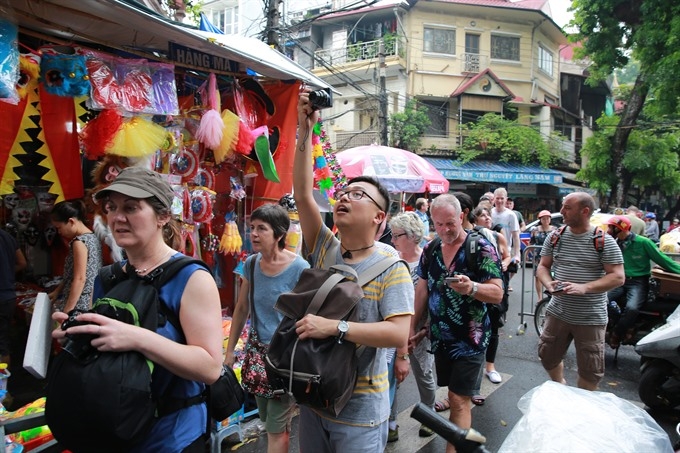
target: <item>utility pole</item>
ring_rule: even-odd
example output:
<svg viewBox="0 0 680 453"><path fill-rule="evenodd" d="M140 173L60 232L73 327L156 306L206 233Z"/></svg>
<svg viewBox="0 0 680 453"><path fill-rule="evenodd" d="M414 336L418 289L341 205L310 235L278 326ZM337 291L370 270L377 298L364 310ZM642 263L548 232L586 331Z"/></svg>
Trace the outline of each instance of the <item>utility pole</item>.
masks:
<svg viewBox="0 0 680 453"><path fill-rule="evenodd" d="M283 3L283 0L269 0L267 14L267 44L271 46L278 51L282 51L280 40L280 21L281 15L279 6Z"/></svg>
<svg viewBox="0 0 680 453"><path fill-rule="evenodd" d="M381 39L379 46L379 85L380 89L379 98L379 122L380 144L383 146L388 146L388 135L387 112L386 74L385 52L384 43Z"/></svg>

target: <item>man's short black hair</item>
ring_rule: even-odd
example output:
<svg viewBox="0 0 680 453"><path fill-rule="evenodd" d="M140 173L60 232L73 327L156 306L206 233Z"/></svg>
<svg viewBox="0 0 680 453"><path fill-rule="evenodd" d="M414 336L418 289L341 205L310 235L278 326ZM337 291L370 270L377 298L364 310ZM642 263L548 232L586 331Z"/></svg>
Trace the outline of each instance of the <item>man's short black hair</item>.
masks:
<svg viewBox="0 0 680 453"><path fill-rule="evenodd" d="M454 192L453 195L459 200L461 207L461 211L464 212L466 208L468 210L467 217L470 222L474 223L473 219L471 215L474 208L474 203L471 197L467 194L463 192Z"/></svg>
<svg viewBox="0 0 680 453"><path fill-rule="evenodd" d="M374 186L378 189L379 193L384 200L385 204L386 205L382 206L383 210L386 214L389 213L390 202L390 198L388 190L380 183L378 179L370 176L363 176L363 175L351 179L348 181L348 185L359 182L366 182Z"/></svg>

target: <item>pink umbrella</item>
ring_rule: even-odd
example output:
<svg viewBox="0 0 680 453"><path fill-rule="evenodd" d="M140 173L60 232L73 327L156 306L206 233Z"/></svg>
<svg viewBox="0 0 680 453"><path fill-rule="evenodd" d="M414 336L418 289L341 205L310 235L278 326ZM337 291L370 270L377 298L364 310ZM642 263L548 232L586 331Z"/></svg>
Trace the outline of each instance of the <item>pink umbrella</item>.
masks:
<svg viewBox="0 0 680 453"><path fill-rule="evenodd" d="M405 150L377 145L370 145L352 148L339 152L334 156L348 179L362 175L374 176L391 192L421 193L428 192L437 194L448 192L449 182L437 169L424 159L416 154Z"/></svg>

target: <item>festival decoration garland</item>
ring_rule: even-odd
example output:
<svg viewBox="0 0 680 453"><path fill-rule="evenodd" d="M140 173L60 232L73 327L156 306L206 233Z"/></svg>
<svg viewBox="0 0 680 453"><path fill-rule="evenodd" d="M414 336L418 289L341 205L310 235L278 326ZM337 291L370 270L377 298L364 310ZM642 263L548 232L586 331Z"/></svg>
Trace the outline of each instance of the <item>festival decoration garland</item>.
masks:
<svg viewBox="0 0 680 453"><path fill-rule="evenodd" d="M333 206L335 202L333 196L336 190L343 188L347 184L347 180L340 166L335 158L333 150L320 118L312 130L312 152L314 171L314 178L315 188L318 188L326 200Z"/></svg>

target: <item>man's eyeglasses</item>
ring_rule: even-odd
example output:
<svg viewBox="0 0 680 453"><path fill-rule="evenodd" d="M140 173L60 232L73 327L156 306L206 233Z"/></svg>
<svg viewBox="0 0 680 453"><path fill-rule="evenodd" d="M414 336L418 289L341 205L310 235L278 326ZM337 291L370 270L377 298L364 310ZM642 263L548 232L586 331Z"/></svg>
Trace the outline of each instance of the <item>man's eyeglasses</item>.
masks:
<svg viewBox="0 0 680 453"><path fill-rule="evenodd" d="M342 189L344 190L339 190L334 193L334 199L339 200L346 195L350 201L358 201L365 197L366 197L376 205L381 211L386 211L378 202L362 189Z"/></svg>

